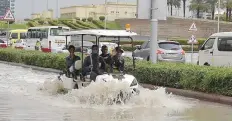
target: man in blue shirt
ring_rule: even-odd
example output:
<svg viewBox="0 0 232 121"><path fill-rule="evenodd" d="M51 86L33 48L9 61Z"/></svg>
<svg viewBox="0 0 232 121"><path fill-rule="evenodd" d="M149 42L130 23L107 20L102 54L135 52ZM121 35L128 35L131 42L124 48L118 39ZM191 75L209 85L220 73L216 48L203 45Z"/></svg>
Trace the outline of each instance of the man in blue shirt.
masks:
<svg viewBox="0 0 232 121"><path fill-rule="evenodd" d="M68 49L68 50L70 54L67 58L66 56L66 69L67 71L66 76L69 77L70 77L70 74L72 74L72 75L76 80L77 78L77 74L79 74L79 70L76 70L75 67L75 62L79 60L80 60L82 59L78 56L76 56L74 52L75 52L75 47L72 45L70 45Z"/></svg>

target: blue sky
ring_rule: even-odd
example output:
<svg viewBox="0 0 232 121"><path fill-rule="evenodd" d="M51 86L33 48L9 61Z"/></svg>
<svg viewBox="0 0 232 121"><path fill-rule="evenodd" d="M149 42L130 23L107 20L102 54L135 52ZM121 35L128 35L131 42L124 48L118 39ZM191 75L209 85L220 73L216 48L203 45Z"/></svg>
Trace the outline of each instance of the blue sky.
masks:
<svg viewBox="0 0 232 121"><path fill-rule="evenodd" d="M47 8L47 0L14 0L16 1L15 5L15 11L16 13L15 18L18 19L30 18L30 14L31 14L33 10L36 13L41 12ZM59 0L59 7L71 6L76 5L94 4L100 4L104 3L105 0ZM55 11L56 12L56 1L58 0L48 0L49 2L49 9L54 9ZM136 2L136 0L119 0L119 2ZM116 3L116 0L107 0L110 1L115 1ZM32 3L34 3L33 5L32 7ZM56 14L55 12L55 16ZM35 2L32 2L33 1Z"/></svg>

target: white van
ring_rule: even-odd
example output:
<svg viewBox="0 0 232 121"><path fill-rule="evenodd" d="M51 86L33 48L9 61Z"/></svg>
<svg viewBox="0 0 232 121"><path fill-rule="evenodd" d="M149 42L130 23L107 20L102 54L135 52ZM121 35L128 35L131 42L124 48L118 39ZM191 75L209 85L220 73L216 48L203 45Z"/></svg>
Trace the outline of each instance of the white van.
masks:
<svg viewBox="0 0 232 121"><path fill-rule="evenodd" d="M201 47L199 51L198 63L199 65L216 66L232 66L232 32L219 32L221 33L216 33L210 36L204 43Z"/></svg>

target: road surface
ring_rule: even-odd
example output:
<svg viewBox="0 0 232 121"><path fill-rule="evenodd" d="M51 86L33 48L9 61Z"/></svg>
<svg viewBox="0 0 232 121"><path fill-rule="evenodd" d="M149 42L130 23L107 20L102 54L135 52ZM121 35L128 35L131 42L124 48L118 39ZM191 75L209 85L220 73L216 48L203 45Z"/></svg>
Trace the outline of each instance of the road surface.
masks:
<svg viewBox="0 0 232 121"><path fill-rule="evenodd" d="M104 97L112 93L111 90L119 85L113 85L113 87L107 83L92 85L86 88L78 90L73 90L69 93L65 95L59 94L55 92L55 86L50 85L48 82L55 79L57 75L53 73L42 72L3 64L0 63L0 89L0 121L133 121L199 121L232 121L232 107L227 106L214 103L205 102L173 95L167 95L162 88L155 91L141 88L141 95L133 98L133 100L123 105L108 105L104 103ZM40 90L43 84L44 85L51 88L51 90ZM93 98L89 98L91 94Z"/></svg>

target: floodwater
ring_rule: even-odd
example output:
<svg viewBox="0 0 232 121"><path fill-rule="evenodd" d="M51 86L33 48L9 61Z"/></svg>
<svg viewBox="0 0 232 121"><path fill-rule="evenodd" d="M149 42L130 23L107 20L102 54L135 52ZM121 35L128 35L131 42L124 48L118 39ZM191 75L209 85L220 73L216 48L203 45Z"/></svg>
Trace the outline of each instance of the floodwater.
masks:
<svg viewBox="0 0 232 121"><path fill-rule="evenodd" d="M141 92L139 96L133 98L125 104L119 105L109 105L105 103L107 99L106 97L110 98L114 92L111 90L117 90L122 85L102 84L92 84L86 88L71 91L67 94L58 94L55 89L59 87L49 85L49 82L55 79L57 75L53 73L41 72L19 67L2 64L0 63L0 104L0 121L232 121L232 107L225 105L200 101L195 99L190 99L169 94L165 94L163 87L154 91L141 88ZM44 87L50 87L50 90L45 90Z"/></svg>

